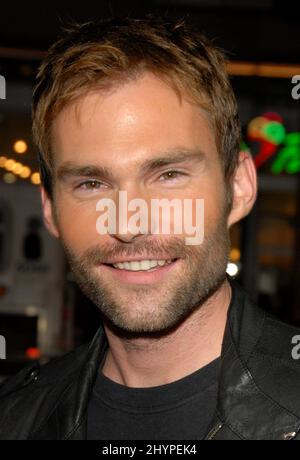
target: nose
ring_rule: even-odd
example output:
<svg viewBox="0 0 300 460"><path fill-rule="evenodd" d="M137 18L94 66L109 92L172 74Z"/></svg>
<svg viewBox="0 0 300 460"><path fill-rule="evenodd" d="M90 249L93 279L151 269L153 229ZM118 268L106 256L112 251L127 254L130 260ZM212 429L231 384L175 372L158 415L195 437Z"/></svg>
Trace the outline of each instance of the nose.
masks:
<svg viewBox="0 0 300 460"><path fill-rule="evenodd" d="M133 242L137 238L143 235L144 234L136 234L122 233L118 233L111 236L116 239L118 239L117 240L125 243L129 243Z"/></svg>
<svg viewBox="0 0 300 460"><path fill-rule="evenodd" d="M128 243L149 233L149 217L148 212L149 208L147 198L145 193L143 193L139 187L127 187L127 190L119 191L117 203L117 219L116 234L111 235L122 242Z"/></svg>

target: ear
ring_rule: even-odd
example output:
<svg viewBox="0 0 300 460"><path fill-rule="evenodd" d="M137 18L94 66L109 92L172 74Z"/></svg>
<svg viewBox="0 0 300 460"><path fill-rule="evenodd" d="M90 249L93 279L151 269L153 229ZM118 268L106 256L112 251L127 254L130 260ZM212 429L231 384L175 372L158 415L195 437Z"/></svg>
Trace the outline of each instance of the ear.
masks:
<svg viewBox="0 0 300 460"><path fill-rule="evenodd" d="M257 176L255 167L252 156L249 152L244 151L239 154L238 165L234 174L232 185L233 189L233 201L231 210L229 214L227 224L229 229L234 224L249 214L255 202L257 194Z"/></svg>
<svg viewBox="0 0 300 460"><path fill-rule="evenodd" d="M44 222L47 228L52 235L57 238L60 238L59 232L55 216L55 214L53 202L45 190L44 187L41 187L41 197L43 212Z"/></svg>

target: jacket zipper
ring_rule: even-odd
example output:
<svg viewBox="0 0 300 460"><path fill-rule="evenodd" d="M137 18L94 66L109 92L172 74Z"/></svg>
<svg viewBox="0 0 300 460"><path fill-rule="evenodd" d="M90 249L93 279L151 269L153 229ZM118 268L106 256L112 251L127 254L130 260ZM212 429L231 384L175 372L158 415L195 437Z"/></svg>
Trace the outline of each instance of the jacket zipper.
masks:
<svg viewBox="0 0 300 460"><path fill-rule="evenodd" d="M219 422L216 426L211 429L206 438L207 440L211 440L222 427L223 425L224 424Z"/></svg>
<svg viewBox="0 0 300 460"><path fill-rule="evenodd" d="M288 433L284 433L283 435L283 439L286 440L290 440L294 439L297 433L295 432L290 432Z"/></svg>

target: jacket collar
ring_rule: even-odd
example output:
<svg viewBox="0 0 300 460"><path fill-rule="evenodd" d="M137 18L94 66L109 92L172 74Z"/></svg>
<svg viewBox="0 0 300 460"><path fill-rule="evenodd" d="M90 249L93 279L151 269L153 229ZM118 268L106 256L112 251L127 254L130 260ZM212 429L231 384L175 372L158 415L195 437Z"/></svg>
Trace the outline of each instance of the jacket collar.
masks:
<svg viewBox="0 0 300 460"><path fill-rule="evenodd" d="M239 439L260 440L291 439L295 437L300 428L300 419L280 405L258 387L252 374L247 366L247 361L251 353L262 334L266 314L251 301L249 297L238 284L229 279L232 289L232 297L229 309L222 347L217 410L216 415L207 438L224 439L228 436L228 431Z"/></svg>
<svg viewBox="0 0 300 460"><path fill-rule="evenodd" d="M103 328L101 326L95 335L88 348L83 363L76 379L68 384L63 390L60 397L60 402L55 410L50 416L45 424L28 439L35 440L51 440L55 439L62 440L82 440L86 439L87 417L88 404L99 369L108 347L107 339Z"/></svg>
<svg viewBox="0 0 300 460"><path fill-rule="evenodd" d="M232 289L232 294L222 346L217 411L206 439L229 439L228 430L239 439L288 439L294 437L300 429L300 422L298 418L282 407L266 394L256 385L255 380L246 364L249 356L262 333L265 318L265 314L254 305L239 285L229 279ZM84 362L76 380L68 384L61 395L60 403L40 430L29 439L53 439L56 432L56 439L86 440L87 416L88 404L95 380L108 346L105 331L100 327L88 348Z"/></svg>

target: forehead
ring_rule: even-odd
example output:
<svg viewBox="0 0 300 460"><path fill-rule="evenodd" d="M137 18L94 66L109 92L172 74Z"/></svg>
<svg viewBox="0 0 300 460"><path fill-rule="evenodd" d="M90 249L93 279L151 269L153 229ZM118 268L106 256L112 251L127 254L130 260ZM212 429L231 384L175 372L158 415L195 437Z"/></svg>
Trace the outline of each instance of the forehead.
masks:
<svg viewBox="0 0 300 460"><path fill-rule="evenodd" d="M190 148L197 147L213 156L217 155L214 133L210 125L208 117L204 110L184 97L180 97L171 86L161 79L151 74L145 74L137 79L109 91L98 90L90 91L71 104L67 105L54 120L52 128L52 149L57 161L64 160L75 160L88 156L89 160L108 159L121 161L143 156L150 152L157 152L169 150L172 146Z"/></svg>

